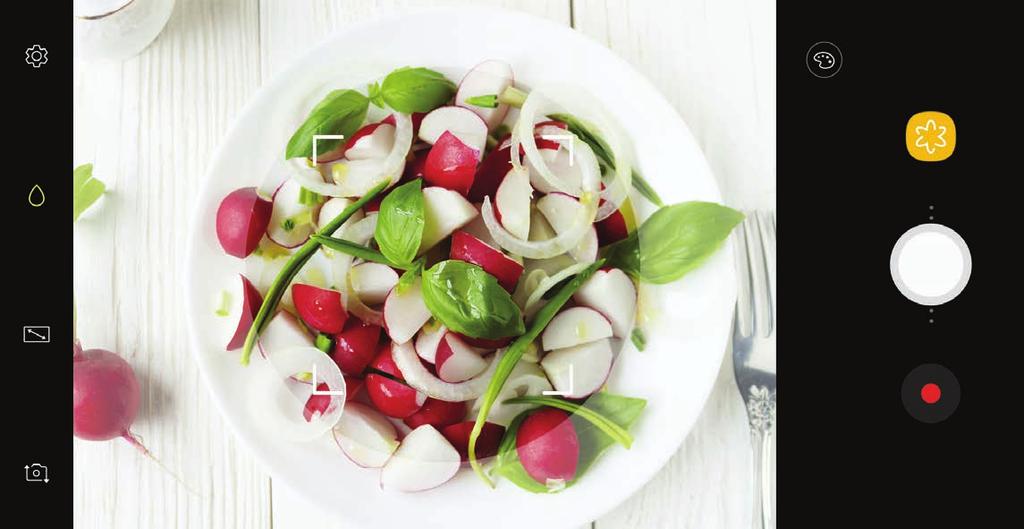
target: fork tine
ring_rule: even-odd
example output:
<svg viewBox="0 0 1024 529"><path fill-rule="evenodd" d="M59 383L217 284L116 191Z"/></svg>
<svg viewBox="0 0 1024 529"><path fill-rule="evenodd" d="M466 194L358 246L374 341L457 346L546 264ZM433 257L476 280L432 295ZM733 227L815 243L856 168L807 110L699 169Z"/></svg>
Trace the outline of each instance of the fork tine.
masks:
<svg viewBox="0 0 1024 529"><path fill-rule="evenodd" d="M762 265L763 259L761 255L762 250L757 226L758 220L757 211L750 211L742 224L746 245L746 259L745 267L749 286L749 299L751 319L750 335L763 335L764 320L768 313L763 309L764 294L762 290L763 280L761 276L763 269Z"/></svg>
<svg viewBox="0 0 1024 529"><path fill-rule="evenodd" d="M749 336L753 329L753 308L751 279L749 273L750 269L748 255L748 240L744 227L747 222L745 218L738 230L734 230L735 237L736 255L738 278L737 306L736 310L737 316L735 324L735 333L740 336Z"/></svg>
<svg viewBox="0 0 1024 529"><path fill-rule="evenodd" d="M775 260L775 240L771 228L771 221L767 212L758 212L757 217L759 230L758 241L762 260L760 264L764 275L763 294L765 299L763 304L766 314L762 335L767 337L774 331L775 313L775 281L772 264Z"/></svg>

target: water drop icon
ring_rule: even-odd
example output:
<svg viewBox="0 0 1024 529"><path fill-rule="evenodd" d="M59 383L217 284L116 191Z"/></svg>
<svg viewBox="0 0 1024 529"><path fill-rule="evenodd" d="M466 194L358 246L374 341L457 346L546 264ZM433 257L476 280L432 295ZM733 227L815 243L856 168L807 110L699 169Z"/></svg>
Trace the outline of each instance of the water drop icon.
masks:
<svg viewBox="0 0 1024 529"><path fill-rule="evenodd" d="M45 201L45 195L41 187L37 184L32 187L29 193L28 197L28 201L31 206L35 207L39 207L43 205Z"/></svg>

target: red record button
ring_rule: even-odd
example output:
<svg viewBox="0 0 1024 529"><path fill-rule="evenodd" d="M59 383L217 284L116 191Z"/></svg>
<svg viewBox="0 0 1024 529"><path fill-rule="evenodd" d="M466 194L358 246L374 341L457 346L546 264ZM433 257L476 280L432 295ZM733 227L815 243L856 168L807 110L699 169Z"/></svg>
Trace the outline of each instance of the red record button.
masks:
<svg viewBox="0 0 1024 529"><path fill-rule="evenodd" d="M941 399L941 388L937 385L933 383L926 383L921 390L921 397L924 402L928 404L935 404Z"/></svg>
<svg viewBox="0 0 1024 529"><path fill-rule="evenodd" d="M913 369L904 379L902 389L902 401L908 413L915 419L922 422L931 424L943 421L950 417L956 410L961 397L959 382L950 370L943 366L936 364L924 364Z"/></svg>

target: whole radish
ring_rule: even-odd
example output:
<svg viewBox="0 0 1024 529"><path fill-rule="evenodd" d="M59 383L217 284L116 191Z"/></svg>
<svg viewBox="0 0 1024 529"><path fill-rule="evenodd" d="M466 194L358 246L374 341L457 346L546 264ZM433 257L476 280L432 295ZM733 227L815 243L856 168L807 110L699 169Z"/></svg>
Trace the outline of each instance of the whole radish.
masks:
<svg viewBox="0 0 1024 529"><path fill-rule="evenodd" d="M77 438L94 441L103 441L121 437L146 455L151 455L129 430L136 417L140 400L139 384L130 365L115 353L101 349L83 350L77 340L74 345L73 368L73 433Z"/></svg>

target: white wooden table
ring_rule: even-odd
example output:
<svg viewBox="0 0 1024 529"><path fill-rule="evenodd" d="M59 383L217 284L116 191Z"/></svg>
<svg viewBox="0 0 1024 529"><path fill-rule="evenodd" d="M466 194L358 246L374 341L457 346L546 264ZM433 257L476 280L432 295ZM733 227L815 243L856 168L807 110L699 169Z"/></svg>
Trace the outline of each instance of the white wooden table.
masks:
<svg viewBox="0 0 1024 529"><path fill-rule="evenodd" d="M95 175L106 182L110 192L97 209L77 223L75 276L79 334L87 347L103 347L122 353L137 370L143 389L141 416L134 429L158 458L189 484L187 488L122 442L92 443L75 440L74 499L76 526L83 528L348 528L344 521L331 518L278 484L242 449L214 407L192 361L186 333L183 288L187 228L207 162L237 114L258 87L295 58L348 23L388 10L439 3L379 0L179 0L167 28L151 47L128 62L75 64L75 163L95 162ZM504 5L569 25L606 45L651 79L673 104L699 140L729 204L735 207L775 207L775 2L768 0L490 0L472 3ZM601 529L744 528L750 526L749 441L743 407L732 380L731 360L726 360L702 417L675 457L653 481L622 505L592 524Z"/></svg>

